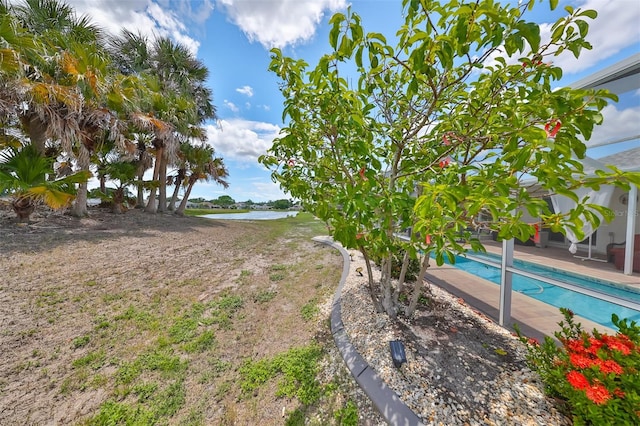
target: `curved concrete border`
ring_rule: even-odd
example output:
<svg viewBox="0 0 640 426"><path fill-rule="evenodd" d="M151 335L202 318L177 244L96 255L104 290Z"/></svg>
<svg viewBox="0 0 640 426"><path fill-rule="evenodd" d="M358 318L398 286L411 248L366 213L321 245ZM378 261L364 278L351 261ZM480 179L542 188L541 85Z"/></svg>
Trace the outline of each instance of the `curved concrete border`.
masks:
<svg viewBox="0 0 640 426"><path fill-rule="evenodd" d="M335 242L329 237L314 237L313 241L329 245L339 250L343 258L343 269L339 285L334 295L330 318L331 328L335 343L352 375L361 388L373 403L376 408L390 425L413 426L423 425L419 417L407 406L402 402L398 396L377 374L362 357L351 343L344 327L341 316L341 293L350 270L350 257L347 251L339 244Z"/></svg>

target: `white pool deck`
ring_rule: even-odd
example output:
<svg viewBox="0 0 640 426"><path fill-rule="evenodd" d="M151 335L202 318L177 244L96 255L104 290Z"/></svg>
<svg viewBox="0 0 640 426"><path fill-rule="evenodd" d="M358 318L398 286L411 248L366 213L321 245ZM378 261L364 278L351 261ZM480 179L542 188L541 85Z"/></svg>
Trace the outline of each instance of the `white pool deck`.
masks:
<svg viewBox="0 0 640 426"><path fill-rule="evenodd" d="M543 248L515 245L514 258L603 280L635 287L640 291L640 274L625 275L611 263L576 258L566 249L550 247ZM427 280L447 290L482 312L497 322L499 317L499 286L449 265L439 267L433 262L427 273ZM511 322L505 327L513 332L513 324L517 323L527 336L541 339L545 336L552 336L559 328L557 324L563 319L558 308L513 291L512 297ZM586 331L590 331L595 328L603 332L613 333L614 331L582 317L576 317ZM490 241L482 241L489 253L501 254L501 244ZM586 253L579 252L575 254L586 256ZM604 256L592 255L597 259Z"/></svg>

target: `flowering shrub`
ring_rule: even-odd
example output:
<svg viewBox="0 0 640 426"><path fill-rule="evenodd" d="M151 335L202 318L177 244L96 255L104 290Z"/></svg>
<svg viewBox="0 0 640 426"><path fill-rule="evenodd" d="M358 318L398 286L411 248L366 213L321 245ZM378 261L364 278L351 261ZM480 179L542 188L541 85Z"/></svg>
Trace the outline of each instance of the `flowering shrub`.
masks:
<svg viewBox="0 0 640 426"><path fill-rule="evenodd" d="M590 333L583 331L580 324L574 321L573 312L565 308L560 308L565 320L558 323L562 330L554 334L560 343L560 347L551 337L546 337L543 343L524 337L516 326L516 332L521 341L526 344L528 352L527 359L529 366L540 375L545 385L547 394L564 400L571 412L575 425L640 425L640 328L634 320L629 325L626 320L620 320L617 315L612 314L612 321L618 330L616 335L601 334L595 329Z"/></svg>

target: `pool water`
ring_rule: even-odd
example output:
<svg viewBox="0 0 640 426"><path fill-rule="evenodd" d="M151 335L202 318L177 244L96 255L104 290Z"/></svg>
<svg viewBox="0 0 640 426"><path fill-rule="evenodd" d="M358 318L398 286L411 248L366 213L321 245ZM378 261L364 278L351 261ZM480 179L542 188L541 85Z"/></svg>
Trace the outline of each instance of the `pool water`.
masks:
<svg viewBox="0 0 640 426"><path fill-rule="evenodd" d="M563 307L571 309L574 313L602 325L616 329L611 320L613 312L622 318L640 323L640 311L625 307L587 295L582 294L560 287L513 273L512 290L559 308ZM569 273L514 259L514 267L535 274L628 300L640 304L640 292L633 291L634 289L619 286L576 274ZM457 255L455 267L492 282L500 285L501 269ZM494 262L500 262L500 258L484 254L481 256Z"/></svg>

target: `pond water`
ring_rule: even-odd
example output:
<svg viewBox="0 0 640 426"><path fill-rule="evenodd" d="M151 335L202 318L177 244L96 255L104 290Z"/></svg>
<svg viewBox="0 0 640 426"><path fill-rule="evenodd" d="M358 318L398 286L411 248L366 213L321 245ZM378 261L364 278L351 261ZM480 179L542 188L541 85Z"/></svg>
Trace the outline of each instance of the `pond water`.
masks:
<svg viewBox="0 0 640 426"><path fill-rule="evenodd" d="M212 219L227 220L268 220L279 219L289 217L294 217L299 213L296 211L251 211L243 213L216 214L202 215L201 217Z"/></svg>

